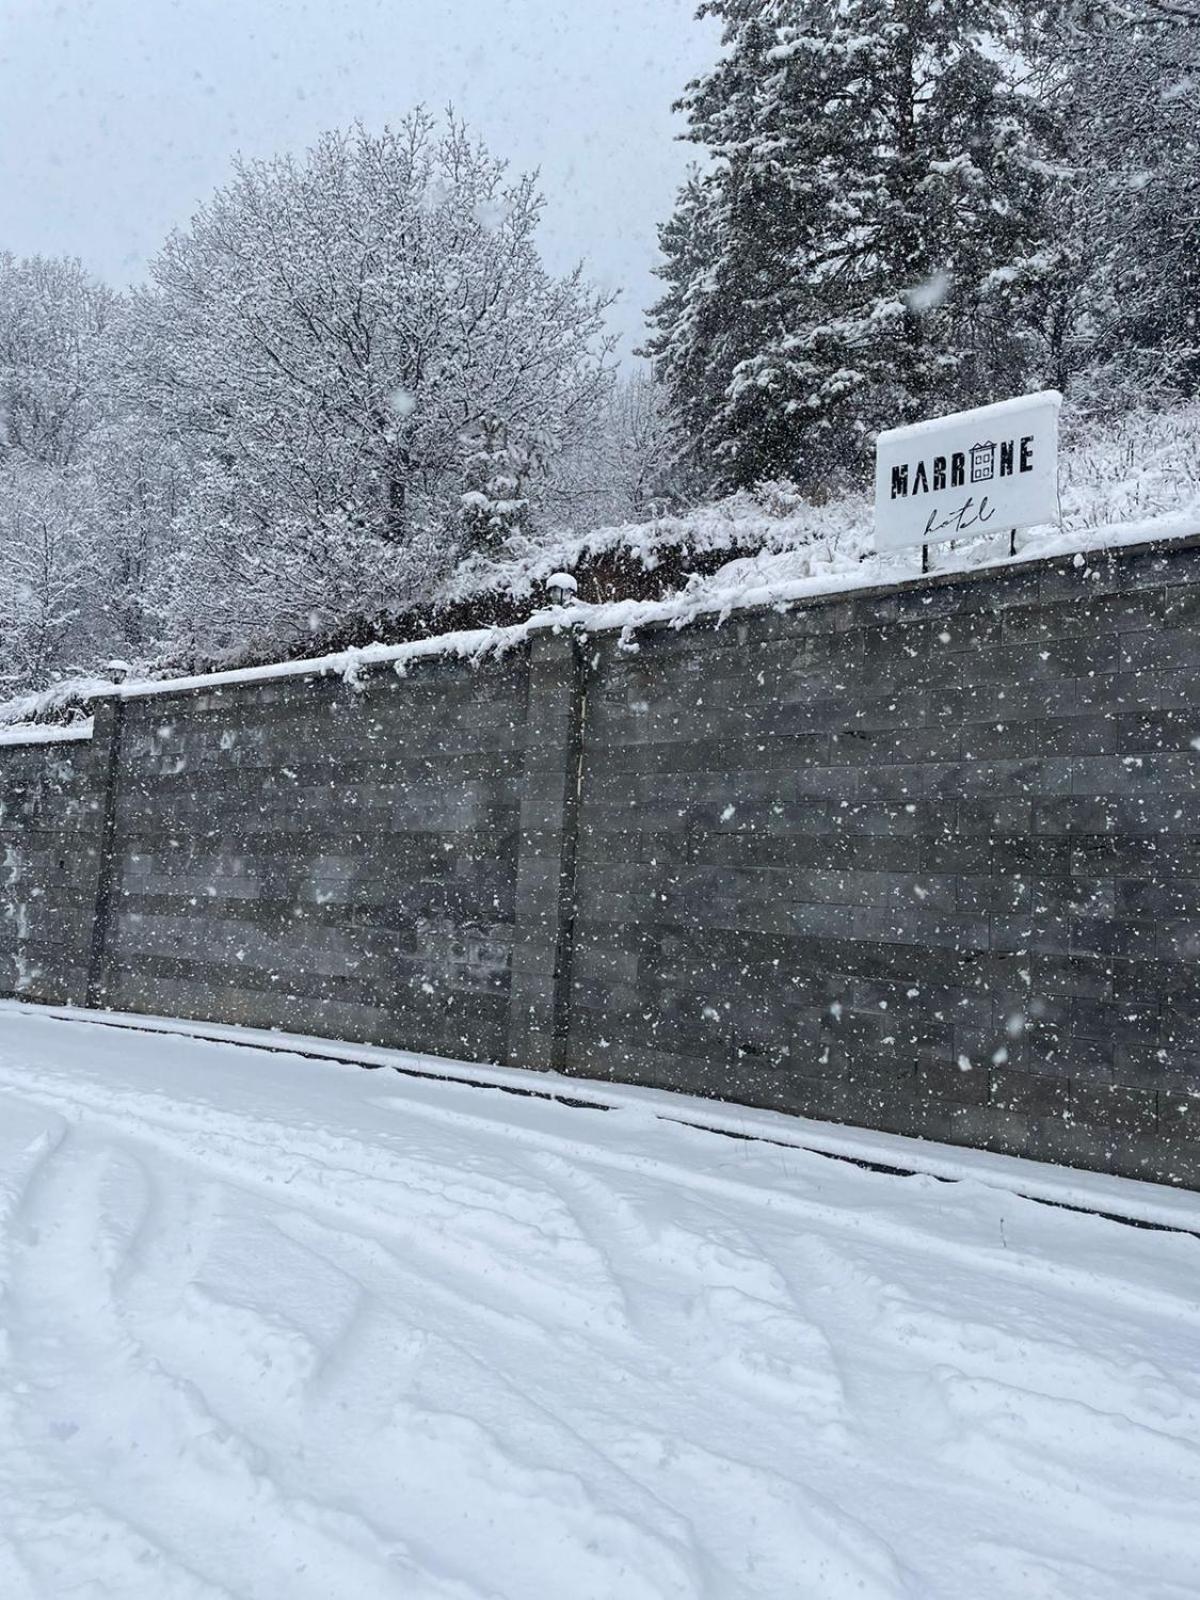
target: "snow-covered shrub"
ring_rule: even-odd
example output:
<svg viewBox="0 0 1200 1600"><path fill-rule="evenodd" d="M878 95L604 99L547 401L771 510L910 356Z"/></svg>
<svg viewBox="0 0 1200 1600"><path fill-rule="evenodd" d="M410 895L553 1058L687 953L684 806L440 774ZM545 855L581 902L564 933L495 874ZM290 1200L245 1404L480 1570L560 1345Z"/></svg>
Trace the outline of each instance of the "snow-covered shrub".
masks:
<svg viewBox="0 0 1200 1600"><path fill-rule="evenodd" d="M1064 436L1060 464L1061 499L1066 527L1098 530L1115 523L1136 522L1200 509L1200 400L1163 410L1137 409L1098 424L1064 411Z"/></svg>
<svg viewBox="0 0 1200 1600"><path fill-rule="evenodd" d="M888 581L914 576L914 554L905 550L885 556L875 554L871 501L864 493L816 499L782 479L674 514L545 539L512 538L498 554L466 561L438 590L439 600L450 606L484 594L537 603L549 575L561 569L584 575L581 596L586 600L687 596L685 610L769 600L773 592L812 578ZM1200 401L1163 411L1139 410L1105 423L1065 410L1060 467L1062 532L1102 545L1107 537L1153 536L1157 522L1165 536L1200 528ZM998 536L931 550L933 567L970 566L1008 556L1008 532ZM1021 535L1022 550L1031 555L1057 537L1053 529ZM663 575L658 585L639 582L640 573ZM610 581L624 574L627 586L623 594Z"/></svg>

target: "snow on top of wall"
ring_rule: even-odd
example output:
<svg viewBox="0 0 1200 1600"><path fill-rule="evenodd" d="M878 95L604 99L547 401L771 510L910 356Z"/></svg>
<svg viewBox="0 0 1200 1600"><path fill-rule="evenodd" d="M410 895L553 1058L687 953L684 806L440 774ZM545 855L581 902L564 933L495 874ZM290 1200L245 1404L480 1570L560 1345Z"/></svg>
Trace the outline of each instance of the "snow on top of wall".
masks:
<svg viewBox="0 0 1200 1600"><path fill-rule="evenodd" d="M0 704L0 744L30 744L86 739L92 736L92 718L87 708L90 702L111 692L115 686L110 680L97 677L82 677L64 681L44 690L20 695Z"/></svg>
<svg viewBox="0 0 1200 1600"><path fill-rule="evenodd" d="M365 669L388 663L403 677L411 663L433 657L455 657L474 663L489 655L501 654L524 641L535 627L553 625L553 620L540 613L528 622L511 626L455 632L393 646L378 644L352 648L327 655L188 677L133 682L109 686L105 695L126 700L298 677L335 676L354 686Z"/></svg>
<svg viewBox="0 0 1200 1600"><path fill-rule="evenodd" d="M86 741L91 739L93 732L93 718L87 718L80 722L64 726L51 724L18 724L10 726L0 726L0 746L14 746Z"/></svg>
<svg viewBox="0 0 1200 1600"><path fill-rule="evenodd" d="M729 562L709 577L691 580L682 592L661 600L621 600L605 604L571 603L539 610L522 624L451 633L397 645L370 645L323 656L190 677L111 685L103 693L127 700L298 677L338 676L353 685L368 668L390 664L401 677L419 660L448 655L474 663L505 653L538 632L578 629L591 633L618 632L628 641L638 629L655 625L679 628L706 618L721 622L746 609L778 608L834 594L922 581L919 549L880 556L816 542L798 549L770 550ZM1022 539L1016 557L1009 556L1007 535L961 546L931 569L931 574L1005 568L1036 558L1074 556L1084 579L1097 570L1084 559L1085 553L1200 535L1200 512L1188 516L1154 519L1105 530L1103 541L1091 530L1067 534L1057 529L1037 530Z"/></svg>
<svg viewBox="0 0 1200 1600"><path fill-rule="evenodd" d="M376 644L317 657L194 676L120 683L83 678L0 705L0 726L44 721L91 700L117 696L127 700L289 678L333 675L354 683L364 670L388 664L401 674L419 660L448 655L473 662L505 652L539 631L569 628L630 634L651 624L681 627L703 618L720 620L747 608L781 607L835 593L923 581L920 549L876 553L869 500L860 494L816 505L788 484L771 484L675 515L536 542L514 541L501 556L465 561L443 587L440 597L446 604L492 593L543 604L522 624L452 633L396 645ZM1037 558L1078 557L1082 575L1089 570L1085 554L1200 535L1200 401L1168 413L1134 413L1098 433L1069 440L1060 457L1062 525L1022 533L1015 558L1009 555L1008 533L931 550L931 576L1006 566ZM604 604L547 605L546 580L606 554L618 553L650 570L684 550L698 557L729 552L730 559L709 575L690 577L680 591L660 600L622 600Z"/></svg>
<svg viewBox="0 0 1200 1600"><path fill-rule="evenodd" d="M661 600L622 600L604 604L572 603L540 609L522 624L449 633L396 645L374 644L325 655L193 676L116 683L87 679L86 697L131 700L295 678L334 676L354 685L369 668L390 665L402 677L418 661L449 656L475 663L511 650L538 632L578 629L591 633L618 632L628 640L638 629L655 625L680 628L704 618L721 622L746 609L779 608L835 594L922 581L919 549L876 555L869 547L872 536L861 532L845 541L814 540L797 548L767 549L728 562L710 576L690 580L681 592ZM935 552L930 576L1013 566L1039 557L1074 556L1084 578L1094 570L1083 555L1147 543L1200 536L1200 510L1192 513L1074 532L1046 528L1021 536L1016 557L1009 554L1007 533ZM62 686L44 696L29 695L0 707L0 729L16 704L22 706L24 724L0 733L4 743L32 742L31 734L53 739L90 737L90 724L31 727L31 718L53 708ZM530 592L538 581L531 573L527 579Z"/></svg>

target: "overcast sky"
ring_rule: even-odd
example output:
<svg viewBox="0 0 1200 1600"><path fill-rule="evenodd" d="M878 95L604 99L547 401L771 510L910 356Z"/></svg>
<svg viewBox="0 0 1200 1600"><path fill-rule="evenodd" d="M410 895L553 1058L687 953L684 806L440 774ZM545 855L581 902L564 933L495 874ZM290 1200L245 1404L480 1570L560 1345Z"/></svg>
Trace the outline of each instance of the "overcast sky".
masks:
<svg viewBox="0 0 1200 1600"><path fill-rule="evenodd" d="M437 109L451 102L495 151L520 167L540 166L548 204L541 242L547 261L559 270L584 257L597 283L627 292L613 319L627 350L641 334L643 308L654 296L655 225L666 216L692 148L672 140L679 127L669 108L685 81L712 61L718 47L713 27L695 21L693 0L0 0L0 250L76 254L115 285L138 278L163 236L227 176L231 157L302 149L320 130L359 119L376 128L421 101Z"/></svg>

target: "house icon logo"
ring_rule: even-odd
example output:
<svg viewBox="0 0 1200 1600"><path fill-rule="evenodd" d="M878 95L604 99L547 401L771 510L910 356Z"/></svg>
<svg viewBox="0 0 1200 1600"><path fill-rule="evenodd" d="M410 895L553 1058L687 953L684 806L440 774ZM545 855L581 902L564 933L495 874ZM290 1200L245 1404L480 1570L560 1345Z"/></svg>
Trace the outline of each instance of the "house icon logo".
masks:
<svg viewBox="0 0 1200 1600"><path fill-rule="evenodd" d="M992 480L995 474L995 457L996 445L991 440L974 444L970 451L970 475L972 484Z"/></svg>

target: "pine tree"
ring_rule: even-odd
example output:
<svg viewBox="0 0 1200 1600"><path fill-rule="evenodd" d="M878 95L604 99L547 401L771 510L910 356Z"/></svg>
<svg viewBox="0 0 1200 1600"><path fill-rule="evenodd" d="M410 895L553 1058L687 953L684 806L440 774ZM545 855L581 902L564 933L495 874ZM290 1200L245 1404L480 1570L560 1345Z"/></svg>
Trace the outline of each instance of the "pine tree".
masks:
<svg viewBox="0 0 1200 1600"><path fill-rule="evenodd" d="M531 509L527 488L531 473L539 466L537 448L513 441L505 424L494 416L483 419L464 440L469 450L464 467L464 490L460 499L460 517L465 546L469 551L496 551L510 538L523 532Z"/></svg>
<svg viewBox="0 0 1200 1600"><path fill-rule="evenodd" d="M1054 106L1069 143L1073 180L1060 190L1059 225L1063 236L1083 242L1071 300L1070 349L1065 378L1076 398L1090 410L1112 412L1138 403L1195 394L1200 386L1200 6L1141 0L1109 1L1052 8L1044 32L1046 97Z"/></svg>
<svg viewBox="0 0 1200 1600"><path fill-rule="evenodd" d="M873 429L943 408L977 402L1026 386L1038 353L1023 311L1056 267L1046 236L1044 144L1051 126L1021 86L1006 6L985 0L708 0L700 12L723 18L726 53L712 73L691 85L681 105L689 117L689 138L710 150L713 165L684 192L679 211L662 233L669 289L652 314L656 331L649 348L701 455L721 462L721 478L737 486L784 474L817 483L863 459Z"/></svg>
<svg viewBox="0 0 1200 1600"><path fill-rule="evenodd" d="M739 325L727 315L718 268L722 258L716 221L718 197L712 180L693 171L679 194L674 215L658 230L663 262L656 271L668 288L651 315L657 331L640 353L651 357L679 439L681 456L700 458L710 420L722 405L727 374L745 349Z"/></svg>

